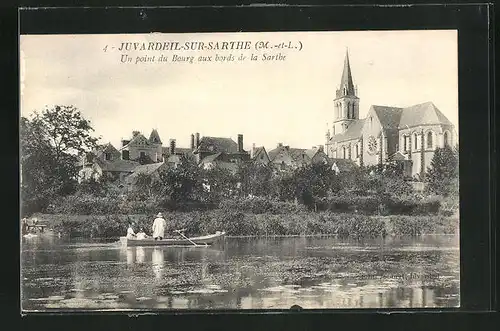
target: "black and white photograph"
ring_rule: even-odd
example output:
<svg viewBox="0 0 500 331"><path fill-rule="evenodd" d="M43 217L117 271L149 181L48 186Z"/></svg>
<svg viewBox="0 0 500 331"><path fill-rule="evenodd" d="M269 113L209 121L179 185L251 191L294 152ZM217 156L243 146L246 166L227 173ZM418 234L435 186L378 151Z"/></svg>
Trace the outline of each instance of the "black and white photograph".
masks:
<svg viewBox="0 0 500 331"><path fill-rule="evenodd" d="M20 34L20 113L19 117L21 312L172 310L208 310L313 309L460 308L459 160L458 105L458 30L388 30L384 31L360 31L91 34Z"/></svg>

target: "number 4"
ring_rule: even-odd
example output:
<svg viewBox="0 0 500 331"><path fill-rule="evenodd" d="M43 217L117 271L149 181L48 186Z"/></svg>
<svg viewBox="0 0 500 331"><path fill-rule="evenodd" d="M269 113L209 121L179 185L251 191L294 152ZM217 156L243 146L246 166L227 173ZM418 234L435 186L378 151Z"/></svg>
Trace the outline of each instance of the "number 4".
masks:
<svg viewBox="0 0 500 331"><path fill-rule="evenodd" d="M107 51L108 45L106 45L103 50L105 53Z"/></svg>

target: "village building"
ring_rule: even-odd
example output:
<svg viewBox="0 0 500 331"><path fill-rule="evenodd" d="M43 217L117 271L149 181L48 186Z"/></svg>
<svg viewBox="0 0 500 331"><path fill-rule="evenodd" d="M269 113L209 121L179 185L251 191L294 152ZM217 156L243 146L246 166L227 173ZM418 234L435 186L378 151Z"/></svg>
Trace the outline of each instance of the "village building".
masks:
<svg viewBox="0 0 500 331"><path fill-rule="evenodd" d="M150 164L140 165L135 168L132 173L125 178L125 182L129 190L137 186L141 178L147 178L147 183L151 183L154 179L159 179L161 171L168 169L171 165L165 162L155 163Z"/></svg>
<svg viewBox="0 0 500 331"><path fill-rule="evenodd" d="M141 164L139 162L121 159L121 154L112 144L108 143L108 144L101 145L92 151L86 154L76 166L81 167L79 171L78 181L91 179L96 180L105 179L111 181L123 181L126 176L132 173L134 168Z"/></svg>
<svg viewBox="0 0 500 331"><path fill-rule="evenodd" d="M270 159L268 154L264 146L256 147L254 143L251 150L250 159L255 163L261 165L267 165L270 163Z"/></svg>
<svg viewBox="0 0 500 331"><path fill-rule="evenodd" d="M278 143L277 147L268 153L271 165L272 165L282 170L293 169L314 163L320 162L321 163L328 164L329 160L322 146L314 146L310 149L296 148L291 148L288 146L283 145L283 143Z"/></svg>
<svg viewBox="0 0 500 331"><path fill-rule="evenodd" d="M199 133L196 133L195 146L193 153L199 165L205 169L210 169L218 166L229 170L233 173L236 173L239 163L251 160L250 159L250 154L243 149L243 135L238 133L238 141L237 143L230 138L205 136L200 139Z"/></svg>
<svg viewBox="0 0 500 331"><path fill-rule="evenodd" d="M353 81L348 53L346 53L340 86L336 91L336 96L333 102L333 124L326 134L326 148L328 157L353 160L359 166L368 166L395 161L399 163L407 176L422 178L430 164L436 147L453 146L458 142L454 126L438 108L431 101L407 107L399 107L372 105L365 119L359 119L359 97Z"/></svg>

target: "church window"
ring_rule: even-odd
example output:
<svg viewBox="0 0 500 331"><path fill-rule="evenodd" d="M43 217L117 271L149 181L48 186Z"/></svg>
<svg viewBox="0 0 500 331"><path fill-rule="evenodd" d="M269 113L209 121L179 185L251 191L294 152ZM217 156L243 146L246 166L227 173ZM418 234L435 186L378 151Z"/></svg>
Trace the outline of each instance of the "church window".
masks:
<svg viewBox="0 0 500 331"><path fill-rule="evenodd" d="M418 141L417 139L418 137L416 133L413 135L414 143L414 149L417 150L418 148Z"/></svg>
<svg viewBox="0 0 500 331"><path fill-rule="evenodd" d="M405 135L404 137L403 135L403 142L404 152L407 152L409 148L409 136Z"/></svg>
<svg viewBox="0 0 500 331"><path fill-rule="evenodd" d="M427 135L427 148L433 148L433 136L431 131L429 131Z"/></svg>
<svg viewBox="0 0 500 331"><path fill-rule="evenodd" d="M357 143L355 146L355 153L357 159L359 156L359 146Z"/></svg>
<svg viewBox="0 0 500 331"><path fill-rule="evenodd" d="M141 151L140 153L140 157L143 158L146 156L146 153Z"/></svg>
<svg viewBox="0 0 500 331"><path fill-rule="evenodd" d="M346 159L346 148L344 145L343 150L343 158Z"/></svg>
<svg viewBox="0 0 500 331"><path fill-rule="evenodd" d="M111 153L105 153L105 160L109 161L110 159L111 161Z"/></svg>
<svg viewBox="0 0 500 331"><path fill-rule="evenodd" d="M374 118L370 117L370 130L373 126L373 119Z"/></svg>
<svg viewBox="0 0 500 331"><path fill-rule="evenodd" d="M347 95L347 89L344 85L344 90L343 88L344 92L344 95Z"/></svg>
<svg viewBox="0 0 500 331"><path fill-rule="evenodd" d="M444 132L444 146L449 146L449 137L448 132Z"/></svg>

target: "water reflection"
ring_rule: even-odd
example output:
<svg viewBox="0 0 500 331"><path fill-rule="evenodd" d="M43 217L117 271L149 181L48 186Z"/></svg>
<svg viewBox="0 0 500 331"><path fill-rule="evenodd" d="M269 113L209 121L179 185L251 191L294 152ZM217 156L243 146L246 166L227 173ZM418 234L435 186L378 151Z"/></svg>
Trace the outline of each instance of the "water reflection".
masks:
<svg viewBox="0 0 500 331"><path fill-rule="evenodd" d="M437 238L419 238L412 241L397 240L385 241L342 241L332 238L228 239L225 250L194 247L125 247L101 243L67 242L59 240L23 243L22 260L22 295L23 309L71 308L76 309L128 309L132 308L197 309L231 308L246 309L288 308L295 304L308 308L411 308L459 306L459 253L456 238Z"/></svg>
<svg viewBox="0 0 500 331"><path fill-rule="evenodd" d="M145 249L142 247L136 247L136 263L138 263L140 264L145 262Z"/></svg>
<svg viewBox="0 0 500 331"><path fill-rule="evenodd" d="M163 250L158 248L154 248L152 254L152 266L153 272L155 275L156 279L161 279L163 276L164 256L164 252Z"/></svg>

